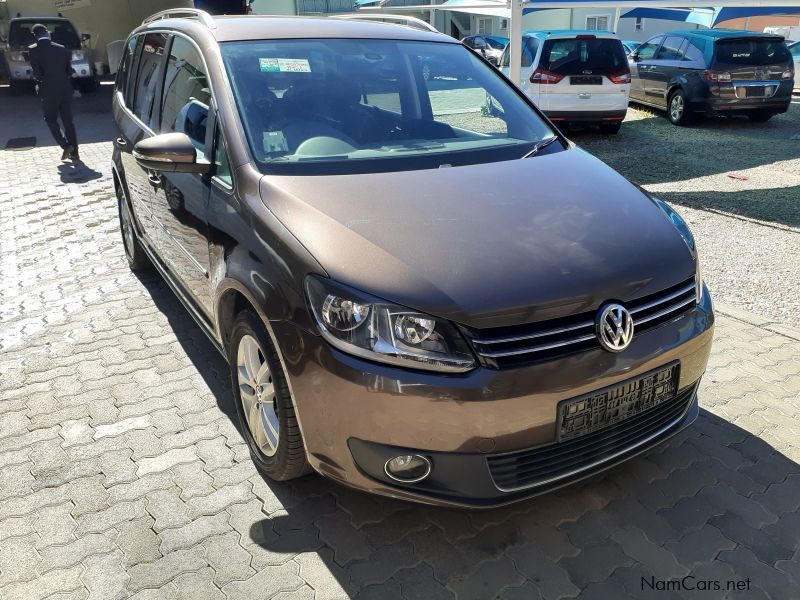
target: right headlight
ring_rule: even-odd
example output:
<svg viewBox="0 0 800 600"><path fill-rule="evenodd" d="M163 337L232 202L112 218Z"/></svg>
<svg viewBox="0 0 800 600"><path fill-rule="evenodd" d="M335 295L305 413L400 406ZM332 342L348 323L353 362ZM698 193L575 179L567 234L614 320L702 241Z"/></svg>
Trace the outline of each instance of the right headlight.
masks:
<svg viewBox="0 0 800 600"><path fill-rule="evenodd" d="M696 297L698 305L702 299L704 289L699 257L694 237L688 225L682 217L670 206L665 202L657 198L650 196L653 202L658 206L673 225L684 240L695 262L696 268Z"/></svg>
<svg viewBox="0 0 800 600"><path fill-rule="evenodd" d="M448 321L380 300L327 279L311 275L306 278L306 289L310 305L321 334L327 341L340 350L363 358L405 367L443 372L465 372L475 367L475 360L464 339L453 324Z"/></svg>
<svg viewBox="0 0 800 600"><path fill-rule="evenodd" d="M10 51L8 57L10 62L25 62L25 58L23 52L19 51Z"/></svg>

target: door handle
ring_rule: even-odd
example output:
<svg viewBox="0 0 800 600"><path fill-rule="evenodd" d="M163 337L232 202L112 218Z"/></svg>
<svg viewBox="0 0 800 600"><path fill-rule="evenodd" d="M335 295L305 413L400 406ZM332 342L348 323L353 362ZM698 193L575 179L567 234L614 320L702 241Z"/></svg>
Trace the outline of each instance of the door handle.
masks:
<svg viewBox="0 0 800 600"><path fill-rule="evenodd" d="M115 141L116 145L120 148L124 148L127 147L127 142L124 138L120 137L118 137Z"/></svg>
<svg viewBox="0 0 800 600"><path fill-rule="evenodd" d="M149 173L148 175L148 179L149 183L155 187L159 187L162 185L162 181L161 176L154 173Z"/></svg>

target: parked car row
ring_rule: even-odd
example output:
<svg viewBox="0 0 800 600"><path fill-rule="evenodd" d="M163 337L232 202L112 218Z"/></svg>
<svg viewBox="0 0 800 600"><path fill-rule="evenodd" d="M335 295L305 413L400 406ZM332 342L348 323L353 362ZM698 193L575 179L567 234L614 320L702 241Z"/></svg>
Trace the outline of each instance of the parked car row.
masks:
<svg viewBox="0 0 800 600"><path fill-rule="evenodd" d="M623 42L611 32L565 30L544 32L532 31L523 33L521 88L553 121L591 123L599 125L603 132L617 133L630 101L665 110L670 121L677 125L687 124L703 116L724 115L744 115L760 123L789 109L793 88L798 90L795 75L800 55L800 44L787 46L783 37L773 34L711 29L707 30L679 31L658 35L643 43ZM500 58L500 67L507 75L509 63L508 47Z"/></svg>

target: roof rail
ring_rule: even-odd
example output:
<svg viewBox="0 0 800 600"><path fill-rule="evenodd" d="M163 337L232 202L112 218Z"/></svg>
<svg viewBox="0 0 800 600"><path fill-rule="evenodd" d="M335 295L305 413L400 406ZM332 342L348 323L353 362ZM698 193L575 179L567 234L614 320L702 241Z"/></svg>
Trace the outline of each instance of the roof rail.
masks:
<svg viewBox="0 0 800 600"><path fill-rule="evenodd" d="M158 12L146 18L142 22L143 25L159 20L173 18L189 18L193 17L199 19L203 25L210 29L215 29L216 25L211 15L207 12L202 10L189 8L175 8Z"/></svg>
<svg viewBox="0 0 800 600"><path fill-rule="evenodd" d="M376 13L378 14L355 14L333 15L329 18L370 21L389 22L393 22L416 29L425 31L438 32L438 30L430 24L418 18L412 16Z"/></svg>

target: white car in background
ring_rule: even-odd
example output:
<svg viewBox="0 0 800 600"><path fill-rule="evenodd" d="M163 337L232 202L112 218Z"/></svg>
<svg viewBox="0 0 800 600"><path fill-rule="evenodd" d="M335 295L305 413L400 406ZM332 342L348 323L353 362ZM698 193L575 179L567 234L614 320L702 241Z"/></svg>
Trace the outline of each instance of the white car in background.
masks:
<svg viewBox="0 0 800 600"><path fill-rule="evenodd" d="M789 45L789 50L792 55L794 63L794 93L800 93L800 41L793 43Z"/></svg>
<svg viewBox="0 0 800 600"><path fill-rule="evenodd" d="M568 124L574 122L598 125L603 133L617 133L626 115L630 90L631 77L629 63L621 40L611 32L564 30L560 31L530 31L523 33L522 52L521 88L546 115L555 122ZM507 47L501 59L501 70L508 75L509 49Z"/></svg>

